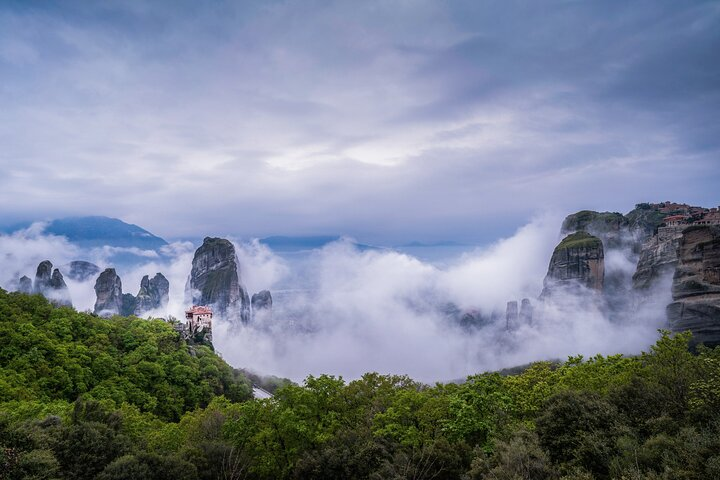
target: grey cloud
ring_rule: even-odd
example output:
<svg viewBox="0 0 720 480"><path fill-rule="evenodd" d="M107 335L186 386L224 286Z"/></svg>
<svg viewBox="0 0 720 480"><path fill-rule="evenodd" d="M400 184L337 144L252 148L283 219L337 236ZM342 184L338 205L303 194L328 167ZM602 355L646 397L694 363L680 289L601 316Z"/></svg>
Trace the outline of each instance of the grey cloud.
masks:
<svg viewBox="0 0 720 480"><path fill-rule="evenodd" d="M11 215L38 218L68 214L104 214L122 217L166 236L200 236L209 231L247 236L280 233L345 233L377 242L451 238L482 242L509 231L543 209L574 210L587 207L628 210L636 201L674 199L715 204L720 105L719 14L716 2L375 2L217 2L209 6L186 2L123 3L9 4L0 8L0 103L1 168L0 199Z"/></svg>

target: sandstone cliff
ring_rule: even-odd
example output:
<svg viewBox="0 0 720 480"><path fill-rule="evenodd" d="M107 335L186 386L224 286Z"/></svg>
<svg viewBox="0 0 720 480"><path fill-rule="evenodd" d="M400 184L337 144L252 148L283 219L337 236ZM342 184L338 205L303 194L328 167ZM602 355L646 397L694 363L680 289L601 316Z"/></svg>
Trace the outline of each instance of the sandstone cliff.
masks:
<svg viewBox="0 0 720 480"><path fill-rule="evenodd" d="M673 275L678 261L678 249L684 226L678 227L660 227L657 233L648 239L642 246L636 270L632 278L632 287L637 290L648 290L656 286L663 277Z"/></svg>
<svg viewBox="0 0 720 480"><path fill-rule="evenodd" d="M604 251L602 241L597 237L583 231L579 231L565 237L554 250L548 269L547 275L544 281L544 287L541 297L545 298L560 290L569 288L574 289L580 286L597 291L602 291L604 278Z"/></svg>
<svg viewBox="0 0 720 480"><path fill-rule="evenodd" d="M191 272L186 287L186 303L196 305L205 305L212 306L216 316L234 321L238 320L244 323L248 322L250 318L250 300L247 292L241 283L239 275L238 261L233 244L226 239L206 237L201 245L196 251L193 259Z"/></svg>
<svg viewBox="0 0 720 480"><path fill-rule="evenodd" d="M690 330L696 343L702 342L709 346L720 346L720 226L691 226L684 230L679 241L678 262L673 279L672 292L674 302L667 307L668 322L672 330L676 332Z"/></svg>
<svg viewBox="0 0 720 480"><path fill-rule="evenodd" d="M99 276L96 281L94 288L97 297L93 312L102 316L108 316L120 314L123 310L123 302L122 283L114 268L106 268Z"/></svg>

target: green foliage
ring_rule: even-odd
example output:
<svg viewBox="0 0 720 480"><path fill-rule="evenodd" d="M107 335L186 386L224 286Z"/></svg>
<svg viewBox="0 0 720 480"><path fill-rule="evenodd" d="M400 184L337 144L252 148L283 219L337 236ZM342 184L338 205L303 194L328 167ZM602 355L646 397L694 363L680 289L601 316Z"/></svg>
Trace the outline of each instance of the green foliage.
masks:
<svg viewBox="0 0 720 480"><path fill-rule="evenodd" d="M689 349L690 335L664 332L648 352L636 357L611 356L571 357L564 363L537 362L511 375L488 373L471 376L462 384L423 385L407 377L370 373L349 383L333 375L309 376L301 386L277 379L273 399L250 400L250 386L242 372L232 369L205 345L186 345L165 322L116 317L108 320L52 306L39 296L0 293L0 331L6 338L0 349L0 479L301 479L606 479L699 479L720 478L720 352L700 347L693 354Z"/></svg>
<svg viewBox="0 0 720 480"><path fill-rule="evenodd" d="M555 252L566 249L591 248L595 248L602 247L602 241L598 238L584 231L579 231L568 235L555 247Z"/></svg>
<svg viewBox="0 0 720 480"><path fill-rule="evenodd" d="M553 471L547 453L540 447L537 436L528 430L520 429L507 441L500 441L496 446L495 451L492 455L478 449L472 461L468 477L472 480L487 478L502 480L514 480L518 479L537 480L552 478Z"/></svg>
<svg viewBox="0 0 720 480"><path fill-rule="evenodd" d="M616 407L596 393L569 390L555 395L549 399L543 412L537 419L536 423L540 444L548 453L550 458L554 463L582 467L603 478L607 476L610 459L615 455L615 442L620 433L620 428Z"/></svg>
<svg viewBox="0 0 720 480"><path fill-rule="evenodd" d="M104 319L68 308L54 308L42 297L0 291L0 334L3 338L0 348L0 402L19 401L39 401L44 404L61 400L72 402L80 396L97 400L112 408L127 404L136 405L140 411L149 412L163 419L176 421L186 411L207 405L214 396L225 395L234 401L246 400L252 395L248 380L237 373L206 346L195 346L192 353L171 326L162 320L141 320L133 317Z"/></svg>

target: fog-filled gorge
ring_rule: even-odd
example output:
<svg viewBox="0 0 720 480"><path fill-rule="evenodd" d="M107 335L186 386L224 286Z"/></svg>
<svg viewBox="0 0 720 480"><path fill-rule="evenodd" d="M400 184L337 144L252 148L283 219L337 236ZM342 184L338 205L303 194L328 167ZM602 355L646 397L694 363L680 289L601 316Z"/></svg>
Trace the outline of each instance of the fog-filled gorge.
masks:
<svg viewBox="0 0 720 480"><path fill-rule="evenodd" d="M316 250L283 255L256 241L235 241L241 280L250 294L267 288L274 295L273 316L244 325L227 319L214 322L213 341L217 350L231 365L299 381L311 374L331 373L351 380L369 371L404 374L425 382L457 380L469 374L515 366L542 359L562 359L568 356L621 353L636 354L653 343L665 321L665 306L671 301L669 283L665 282L655 297L639 306L629 289L629 280L634 271L638 255L624 248L606 249L606 278L625 279L618 291L624 310L615 312L601 301L593 301L593 292L556 296L542 305L538 300L552 251L560 238L561 215L543 215L519 229L513 236L438 262L428 262L388 248L358 248L351 239L343 239ZM43 235L41 223L28 229L0 237L0 253L5 260L0 286L7 288L20 274L32 277L39 262L48 258L61 270L71 260L84 259L106 268L114 251L107 248L82 250L60 237ZM136 265L118 267L124 292L136 294L142 276L161 272L171 281L168 310L149 312L154 316L183 318L186 305L185 289L195 248L190 242L177 242L164 247L161 256L148 251ZM514 331L505 331L505 302L530 298L536 311L531 325L519 325ZM95 278L80 284L65 277L76 309L92 310L95 299L93 288ZM478 325L459 325L457 312L473 312L483 319Z"/></svg>

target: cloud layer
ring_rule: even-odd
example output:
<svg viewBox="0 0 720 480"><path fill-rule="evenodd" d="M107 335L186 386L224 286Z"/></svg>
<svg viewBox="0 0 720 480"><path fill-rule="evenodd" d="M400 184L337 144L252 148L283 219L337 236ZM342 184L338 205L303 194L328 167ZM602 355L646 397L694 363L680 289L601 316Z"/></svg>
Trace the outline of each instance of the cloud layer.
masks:
<svg viewBox="0 0 720 480"><path fill-rule="evenodd" d="M273 318L232 329L227 323L216 322L215 344L230 363L299 380L310 374L331 373L353 379L368 371L403 374L428 382L463 378L468 374L520 365L536 360L559 359L578 354L637 354L655 341L658 329L665 324L665 306L670 300L668 283L638 308L630 291L621 293L624 311L613 312L591 292L555 296L543 304L537 301L546 271L549 253L557 241L558 217L543 217L518 230L515 234L484 249L473 251L440 268L399 252L384 250L359 250L347 242L338 242L313 253L300 271L288 282L284 275L275 276L275 282L261 286L273 290L275 297ZM530 297L536 310L533 322L509 333L505 328L506 301ZM463 311L481 312L486 324L467 330L446 314L450 303ZM614 252L607 273L623 272L628 279L633 272L622 252ZM254 270L279 270L267 251L260 262L256 259ZM286 290L274 288L284 282Z"/></svg>

